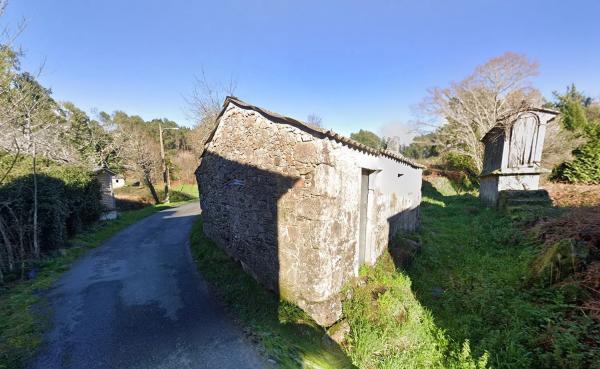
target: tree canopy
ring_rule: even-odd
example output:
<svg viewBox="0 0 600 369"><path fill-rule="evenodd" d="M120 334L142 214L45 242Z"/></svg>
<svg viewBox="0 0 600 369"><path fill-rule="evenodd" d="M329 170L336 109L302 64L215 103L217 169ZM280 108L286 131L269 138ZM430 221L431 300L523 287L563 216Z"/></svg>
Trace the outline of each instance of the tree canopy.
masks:
<svg viewBox="0 0 600 369"><path fill-rule="evenodd" d="M376 149L380 149L385 147L385 141L376 134L370 131L361 129L355 133L351 133L350 138L363 144Z"/></svg>

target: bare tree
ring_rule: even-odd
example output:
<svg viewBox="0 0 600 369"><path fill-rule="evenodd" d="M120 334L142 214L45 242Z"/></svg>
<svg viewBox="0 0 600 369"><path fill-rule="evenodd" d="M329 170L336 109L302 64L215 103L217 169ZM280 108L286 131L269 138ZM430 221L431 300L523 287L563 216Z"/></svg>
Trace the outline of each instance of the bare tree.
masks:
<svg viewBox="0 0 600 369"><path fill-rule="evenodd" d="M422 125L437 128L437 143L442 149L464 155L472 159L478 170L481 170L483 163L483 146L479 140L496 124L510 125L519 113L536 106L541 106L542 100L539 91L531 86L530 78L538 74L538 64L529 60L524 55L508 52L500 56L493 58L476 68L474 72L461 81L444 88L434 88L429 91L429 95L420 105L420 110L429 120L421 121Z"/></svg>
<svg viewBox="0 0 600 369"><path fill-rule="evenodd" d="M120 156L126 169L135 173L141 176L145 184L149 189L156 204L160 203L159 197L153 183L156 178L156 174L160 172L160 158L159 154L160 150L158 143L141 127L134 124L124 124L119 126L117 130L112 132Z"/></svg>
<svg viewBox="0 0 600 369"><path fill-rule="evenodd" d="M314 113L312 113L308 115L307 119L307 123L310 125L318 127L322 127L322 118L318 115Z"/></svg>
<svg viewBox="0 0 600 369"><path fill-rule="evenodd" d="M192 132L193 147L198 157L202 152L210 134L214 129L217 117L222 107L222 104L226 96L233 96L237 86L234 80L230 79L229 83L225 85L214 84L209 82L203 69L200 76L195 77L195 83L194 88L190 97L186 99L189 107L191 117L197 122Z"/></svg>
<svg viewBox="0 0 600 369"><path fill-rule="evenodd" d="M13 82L18 72L20 51L14 51L13 43L23 30L26 22L22 21L17 26L16 31L11 31L8 26L0 30L0 160L9 155L13 155L9 165L0 173L0 185L7 178L20 158L20 148L17 141L12 136L12 131L11 127L16 117L14 108L20 103L12 95ZM2 17L8 3L8 0L0 0L0 18Z"/></svg>
<svg viewBox="0 0 600 369"><path fill-rule="evenodd" d="M37 161L40 156L59 161L68 162L72 161L73 154L61 139L67 127L57 113L57 105L50 95L50 91L41 86L32 75L24 73L17 76L13 82L14 86L11 98L18 102L14 107L15 118L4 133L11 136L10 140L16 143L17 153L24 153L32 158L33 200L33 236L34 254L37 258L40 255L38 217L38 174Z"/></svg>

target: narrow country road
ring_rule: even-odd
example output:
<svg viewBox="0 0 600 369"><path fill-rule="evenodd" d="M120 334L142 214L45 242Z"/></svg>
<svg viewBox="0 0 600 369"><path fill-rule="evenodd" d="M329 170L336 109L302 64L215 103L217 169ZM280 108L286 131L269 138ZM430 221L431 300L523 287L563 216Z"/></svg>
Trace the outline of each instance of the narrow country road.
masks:
<svg viewBox="0 0 600 369"><path fill-rule="evenodd" d="M32 369L70 368L79 369L137 368L141 369L168 368L265 368L264 360L252 345L245 338L241 330L228 319L219 305L211 295L206 284L197 272L188 248L189 235L193 221L200 212L198 204L194 203L157 213L122 231L78 261L54 286L48 293L52 316L50 330L38 355L29 364Z"/></svg>

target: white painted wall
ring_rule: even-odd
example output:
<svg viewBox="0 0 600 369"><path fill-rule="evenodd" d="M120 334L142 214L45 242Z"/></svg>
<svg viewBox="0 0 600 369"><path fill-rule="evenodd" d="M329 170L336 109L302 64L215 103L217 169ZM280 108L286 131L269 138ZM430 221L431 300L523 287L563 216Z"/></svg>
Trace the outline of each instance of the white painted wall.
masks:
<svg viewBox="0 0 600 369"><path fill-rule="evenodd" d="M113 189L121 188L125 186L125 179L123 178L119 178L115 176L113 176L112 179L112 183Z"/></svg>

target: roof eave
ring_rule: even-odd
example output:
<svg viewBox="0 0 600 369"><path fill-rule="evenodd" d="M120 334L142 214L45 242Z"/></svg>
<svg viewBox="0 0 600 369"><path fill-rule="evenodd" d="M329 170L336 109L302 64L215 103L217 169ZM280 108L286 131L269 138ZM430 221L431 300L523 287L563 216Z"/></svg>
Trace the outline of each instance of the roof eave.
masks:
<svg viewBox="0 0 600 369"><path fill-rule="evenodd" d="M427 167L406 158L399 153L393 153L387 150L377 149L370 147L350 138L339 134L331 130L325 130L319 127L313 126L293 118L281 115L247 103L233 96L228 96L225 100L222 110L217 119L220 119L230 102L241 108L253 110L273 120L293 125L310 132L312 135L318 134L330 138L354 148L364 151L373 155L384 156L413 167L416 169L423 169Z"/></svg>

